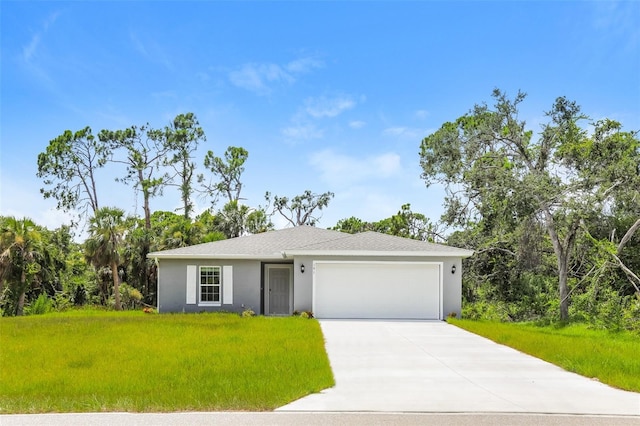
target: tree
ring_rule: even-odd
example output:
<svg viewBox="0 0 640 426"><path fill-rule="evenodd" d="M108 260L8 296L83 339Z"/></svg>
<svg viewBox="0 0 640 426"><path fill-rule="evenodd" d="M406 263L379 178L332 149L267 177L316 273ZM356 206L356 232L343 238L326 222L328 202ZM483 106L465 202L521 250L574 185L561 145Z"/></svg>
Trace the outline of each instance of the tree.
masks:
<svg viewBox="0 0 640 426"><path fill-rule="evenodd" d="M352 234L354 234L362 232L371 231L373 227L372 224L354 216L339 220L334 227L330 228L330 229Z"/></svg>
<svg viewBox="0 0 640 426"><path fill-rule="evenodd" d="M319 211L326 207L334 196L334 193L330 192L319 194L314 194L309 190L305 190L303 194L295 196L291 198L273 195L269 192L265 193L265 198L269 204L273 201L273 208L272 215L277 212L293 226L307 225L314 226L320 218L313 213Z"/></svg>
<svg viewBox="0 0 640 426"><path fill-rule="evenodd" d="M94 214L99 208L98 196L96 186L96 171L105 165L109 157L109 151L107 147L92 135L91 127L87 127L74 133L68 130L56 138L50 141L46 151L38 154L38 169L37 176L43 179L46 187L41 189L44 198L54 197L57 201L58 209L69 211L77 208L84 210L90 209Z"/></svg>
<svg viewBox="0 0 640 426"><path fill-rule="evenodd" d="M270 220L266 212L261 206L257 208L251 209L245 220L245 228L248 233L253 234L261 233L269 231L274 229L274 224Z"/></svg>
<svg viewBox="0 0 640 426"><path fill-rule="evenodd" d="M237 201L230 201L217 214L214 219L215 229L223 233L226 238L233 238L248 234L252 234L265 232L273 228L273 224L270 222L266 213L262 208L255 209L241 204Z"/></svg>
<svg viewBox="0 0 640 426"><path fill-rule="evenodd" d="M224 233L227 238L233 238L238 237L244 234L246 230L246 220L250 210L248 206L240 204L236 201L230 201L220 210L216 216L217 229Z"/></svg>
<svg viewBox="0 0 640 426"><path fill-rule="evenodd" d="M597 192L593 183L576 174L570 163L563 160L563 152L569 147L582 145L588 136L579 124L587 117L581 114L579 106L563 97L557 98L551 110L546 114L549 119L537 139L518 117L518 108L526 94L520 93L511 101L505 94L496 89L493 94L495 104L492 110L485 104L476 106L468 113L455 121L443 124L439 130L425 138L421 143L420 162L426 184L442 183L447 191L445 220L447 224L463 225L480 222L487 227L526 222L531 218L538 218L551 241L556 260L561 320L568 320L569 295L568 286L569 267L581 221L596 206L602 206L603 199Z"/></svg>
<svg viewBox="0 0 640 426"><path fill-rule="evenodd" d="M88 261L92 263L97 271L103 267L110 267L113 283L113 291L115 302L115 310L122 310L121 304L119 286L120 282L118 268L120 260L120 255L119 251L125 229L124 224L124 211L117 208L104 207L97 211L95 217L91 218L89 224L89 237L85 242L85 255Z"/></svg>
<svg viewBox="0 0 640 426"><path fill-rule="evenodd" d="M111 161L126 165L126 176L115 179L133 185L134 190L141 192L143 197L143 205L145 224L145 228L151 229L150 217L151 215L150 198L160 194L170 178L166 173L162 173L161 168L163 160L169 151L169 147L165 142L161 131L150 129L146 126L139 127L131 126L130 128L115 131L103 130L98 135L100 141L109 147L112 152L122 150L126 153L124 159L114 155Z"/></svg>
<svg viewBox="0 0 640 426"><path fill-rule="evenodd" d="M99 133L99 139L110 148L113 152L124 151L125 157L114 155L111 161L126 165L126 173L124 177L115 179L126 184L132 184L135 191L141 193L143 200L144 224L143 228L136 227L132 233L127 245L127 259L135 265L135 278L138 284L134 286L143 291L145 295L149 294L151 261L146 256L150 252L151 238L151 214L150 199L162 193L163 188L169 180L169 175L161 170L169 148L162 131L150 129L146 126L139 127L131 126L130 128L115 131L103 130Z"/></svg>
<svg viewBox="0 0 640 426"><path fill-rule="evenodd" d="M25 299L27 291L35 284L42 279L51 263L43 236L40 230L32 220L27 218L19 219L10 217L2 219L0 239L0 293L4 298L6 290L10 292L9 296L11 300L10 309L7 313L20 316L24 314ZM5 290L4 282L8 282L8 286Z"/></svg>
<svg viewBox="0 0 640 426"><path fill-rule="evenodd" d="M202 223L185 218L183 215L179 215L172 212L162 211L157 211L152 214L152 230L154 242L153 250L165 250L199 244L201 241L204 229Z"/></svg>
<svg viewBox="0 0 640 426"><path fill-rule="evenodd" d="M172 185L177 185L180 189L182 203L183 214L185 218L189 219L193 208L191 197L193 190L192 182L196 165L193 160L193 154L196 150L200 141L206 141L206 137L194 113L178 114L169 127L165 127L164 132L160 134L163 138L172 155L165 163L173 169L175 173L174 178L179 179L178 183Z"/></svg>
<svg viewBox="0 0 640 426"><path fill-rule="evenodd" d="M414 239L433 242L437 239L444 240L435 227L425 215L418 213L412 211L409 203L402 205L398 213L388 218L375 222L367 222L353 216L349 218L343 219L337 222L336 226L331 229L354 234L361 232L372 231Z"/></svg>
<svg viewBox="0 0 640 426"><path fill-rule="evenodd" d="M203 175L199 175L198 181L203 184L206 193L211 196L214 204L215 204L220 194L225 195L229 203L239 201L242 185L240 178L244 170L244 164L248 157L248 151L241 147L237 147L229 146L224 154L224 159L215 156L212 151L208 151L204 160L204 166L212 172L213 176L217 178L217 182L203 183L205 179Z"/></svg>
<svg viewBox="0 0 640 426"><path fill-rule="evenodd" d="M412 211L409 203L402 205L398 213L386 219L370 224L371 229L375 231L392 235L424 241L434 241L438 238L444 240L438 233L434 226L425 215L418 213Z"/></svg>
<svg viewBox="0 0 640 426"><path fill-rule="evenodd" d="M607 119L596 121L592 136L573 144L567 144L559 154L567 167L575 170L575 179L581 186L582 191L586 193L596 193L602 207L601 215L608 217L616 217L615 221L603 221L601 217L595 223L585 222L583 226L597 229L603 222L609 223L612 228L605 231L611 237L603 241L593 240L599 248L605 261L601 264L601 268L620 268L640 298L640 275L627 266L623 259L624 250L640 228L640 143L637 132L624 132L619 122ZM618 241L618 234L622 236ZM624 224L622 227L615 226ZM620 231L616 236L616 231Z"/></svg>

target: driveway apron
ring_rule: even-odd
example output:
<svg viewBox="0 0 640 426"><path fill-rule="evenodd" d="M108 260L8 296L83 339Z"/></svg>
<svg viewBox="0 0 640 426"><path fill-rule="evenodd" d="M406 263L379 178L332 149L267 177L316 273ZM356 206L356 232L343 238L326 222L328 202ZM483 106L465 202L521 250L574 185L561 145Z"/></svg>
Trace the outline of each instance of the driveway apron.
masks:
<svg viewBox="0 0 640 426"><path fill-rule="evenodd" d="M461 412L543 413L622 415L640 416L640 394L615 389L591 379L568 372L554 365L442 322L415 321L341 320L321 320L320 324L325 337L326 346L336 383L334 387L298 400L278 409L280 411L337 411L422 412L456 413Z"/></svg>

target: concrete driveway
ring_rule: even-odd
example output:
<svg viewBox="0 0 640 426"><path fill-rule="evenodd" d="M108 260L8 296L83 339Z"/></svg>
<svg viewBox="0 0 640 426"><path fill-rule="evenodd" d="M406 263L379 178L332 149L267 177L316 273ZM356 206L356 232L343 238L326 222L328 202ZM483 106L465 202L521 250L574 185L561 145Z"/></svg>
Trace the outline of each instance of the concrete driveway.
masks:
<svg viewBox="0 0 640 426"><path fill-rule="evenodd" d="M442 322L413 321L321 320L327 350L337 385L320 393L308 396L278 409L278 411L349 411L470 413L539 413L621 415L640 416L640 394L615 389L588 378L571 373L553 365Z"/></svg>

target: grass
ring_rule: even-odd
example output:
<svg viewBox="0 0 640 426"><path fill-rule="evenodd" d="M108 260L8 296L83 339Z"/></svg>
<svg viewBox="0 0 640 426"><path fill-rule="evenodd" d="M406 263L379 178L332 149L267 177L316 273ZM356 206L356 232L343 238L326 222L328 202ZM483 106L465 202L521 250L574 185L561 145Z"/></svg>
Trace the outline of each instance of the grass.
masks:
<svg viewBox="0 0 640 426"><path fill-rule="evenodd" d="M334 384L318 321L292 317L283 318L263 317L242 318L234 314L198 314L152 315L135 312L80 311L60 314L0 319L0 413L87 412L119 411L143 412L246 410L270 410L311 393L317 392Z"/></svg>
<svg viewBox="0 0 640 426"><path fill-rule="evenodd" d="M613 332L589 329L586 325L576 324L561 326L537 326L532 324L504 323L451 319L450 323L464 329L510 347L557 365L567 370L590 378L594 378L613 387L640 393L640 339L637 335L627 332Z"/></svg>

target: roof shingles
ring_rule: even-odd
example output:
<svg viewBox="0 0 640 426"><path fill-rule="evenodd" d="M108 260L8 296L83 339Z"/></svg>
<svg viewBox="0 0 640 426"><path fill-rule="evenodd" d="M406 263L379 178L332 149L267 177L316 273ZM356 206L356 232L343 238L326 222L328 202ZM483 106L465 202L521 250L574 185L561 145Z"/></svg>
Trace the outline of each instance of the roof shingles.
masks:
<svg viewBox="0 0 640 426"><path fill-rule="evenodd" d="M163 251L150 253L149 258L225 257L250 258L275 258L282 257L284 252L288 251L310 253L315 251L324 253L329 252L382 252L386 253L403 252L429 253L433 255L457 255L464 257L471 255L470 251L432 243L373 232L367 232L356 234L351 234L307 226L300 226L258 234Z"/></svg>

